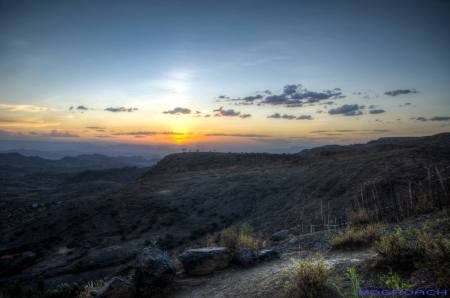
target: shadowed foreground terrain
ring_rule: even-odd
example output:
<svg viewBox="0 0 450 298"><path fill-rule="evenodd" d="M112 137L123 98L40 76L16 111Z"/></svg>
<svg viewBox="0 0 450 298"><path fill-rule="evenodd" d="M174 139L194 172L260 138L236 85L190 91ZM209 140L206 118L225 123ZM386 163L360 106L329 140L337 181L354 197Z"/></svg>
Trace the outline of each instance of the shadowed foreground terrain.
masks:
<svg viewBox="0 0 450 298"><path fill-rule="evenodd" d="M204 246L205 237L234 224L250 224L258 234L269 235L279 230L294 229L297 235L343 226L349 221L348 214L353 210L365 210L371 219L397 222L414 215L414 207L423 197L432 198L434 205L441 207L448 205L450 150L450 133L420 138L394 138L382 139L361 145L327 146L285 155L241 153L185 153L169 155L150 168L122 168L84 171L64 176L46 192L7 193L3 190L0 200L1 212L0 255L1 259L0 285L16 282L31 284L41 278L49 287L64 282L87 282L129 272L136 256L144 247L153 244L174 254L187 247ZM26 174L16 180L27 185ZM51 171L46 171L40 178L53 175ZM1 168L2 173L7 173L9 168Z"/></svg>

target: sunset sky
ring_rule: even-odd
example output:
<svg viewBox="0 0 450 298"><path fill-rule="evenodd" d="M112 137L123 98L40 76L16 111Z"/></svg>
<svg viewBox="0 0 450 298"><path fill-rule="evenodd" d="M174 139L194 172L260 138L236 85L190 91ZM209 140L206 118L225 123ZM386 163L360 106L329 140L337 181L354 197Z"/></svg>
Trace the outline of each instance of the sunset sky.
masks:
<svg viewBox="0 0 450 298"><path fill-rule="evenodd" d="M40 140L112 143L163 144L215 148L278 148L336 143L340 144L361 142L385 136L418 136L450 131L450 1L429 0L417 1L176 1L102 1L90 0L68 1L42 1L2 0L0 4L0 140Z"/></svg>

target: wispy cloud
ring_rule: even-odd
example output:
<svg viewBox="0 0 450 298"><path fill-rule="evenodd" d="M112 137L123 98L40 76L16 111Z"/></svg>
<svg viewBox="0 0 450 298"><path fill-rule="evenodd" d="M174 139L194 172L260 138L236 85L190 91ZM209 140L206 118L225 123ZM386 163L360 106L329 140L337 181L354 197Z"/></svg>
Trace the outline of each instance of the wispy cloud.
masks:
<svg viewBox="0 0 450 298"><path fill-rule="evenodd" d="M179 107L177 107L171 110L169 110L162 112L165 114L179 115L182 114L190 114L191 112L191 110L187 108Z"/></svg>
<svg viewBox="0 0 450 298"><path fill-rule="evenodd" d="M228 101L235 102L239 104L248 105L254 104L263 105L282 105L288 107L299 107L308 104L313 104L324 100L344 98L346 97L342 92L340 88L336 88L331 90L316 91L312 91L305 88L300 84L288 84L283 87L283 90L280 94L269 90L266 90L257 94L243 97L233 98L223 95L219 96L219 101Z"/></svg>
<svg viewBox="0 0 450 298"><path fill-rule="evenodd" d="M57 109L49 107L40 106L25 104L0 104L0 110L6 111L19 112L30 112L34 113L50 111L57 111Z"/></svg>
<svg viewBox="0 0 450 298"><path fill-rule="evenodd" d="M364 106L361 106L357 104L346 104L342 106L337 108L331 109L327 112L331 115L336 115L341 114L345 116L355 116L362 115L362 109L364 109Z"/></svg>
<svg viewBox="0 0 450 298"><path fill-rule="evenodd" d="M390 96L396 96L410 94L418 93L420 92L413 88L411 89L399 89L386 91L384 94Z"/></svg>
<svg viewBox="0 0 450 298"><path fill-rule="evenodd" d="M212 111L215 112L214 116L219 117L223 116L226 117L239 117L243 119L251 117L251 115L249 114L241 114L241 112L233 110L234 109L225 109L222 107L219 108Z"/></svg>
<svg viewBox="0 0 450 298"><path fill-rule="evenodd" d="M147 131L134 131L130 132L122 132L114 133L111 135L122 136L144 136L163 135L184 135L184 133L172 132L165 132Z"/></svg>
<svg viewBox="0 0 450 298"><path fill-rule="evenodd" d="M271 137L270 135L262 134L248 134L230 133L208 133L210 134L205 134L205 136L214 137L235 137L252 138L264 138Z"/></svg>
<svg viewBox="0 0 450 298"><path fill-rule="evenodd" d="M381 114L387 112L383 109L373 109L368 112L371 114Z"/></svg>
<svg viewBox="0 0 450 298"><path fill-rule="evenodd" d="M450 116L436 116L429 118L421 117L417 117L409 118L412 120L420 121L424 122L429 121L439 122L450 121Z"/></svg>
<svg viewBox="0 0 450 298"><path fill-rule="evenodd" d="M302 115L298 116L286 114L275 113L266 117L269 118L278 119L295 120L313 120L312 116L310 115Z"/></svg>
<svg viewBox="0 0 450 298"><path fill-rule="evenodd" d="M138 108L132 107L127 108L125 107L109 107L104 109L106 110L104 111L114 112L112 113L127 112L133 112L138 110Z"/></svg>
<svg viewBox="0 0 450 298"><path fill-rule="evenodd" d="M79 135L65 131L52 130L52 131L47 133L31 132L28 134L32 135L44 137L59 138L78 138L79 136Z"/></svg>

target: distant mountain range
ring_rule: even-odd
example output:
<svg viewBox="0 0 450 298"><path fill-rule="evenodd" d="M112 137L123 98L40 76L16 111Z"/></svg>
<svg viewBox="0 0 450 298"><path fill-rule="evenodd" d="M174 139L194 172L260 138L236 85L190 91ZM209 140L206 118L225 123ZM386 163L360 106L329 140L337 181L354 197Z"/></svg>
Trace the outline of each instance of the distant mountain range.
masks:
<svg viewBox="0 0 450 298"><path fill-rule="evenodd" d="M0 153L0 169L8 169L14 171L22 171L22 173L39 171L40 172L73 172L91 169L103 169L125 167L129 166L146 167L150 166L156 162L156 159L148 159L137 156L131 156L113 157L97 154L86 154L75 156L69 156L58 159L47 159L36 156L25 156L19 153Z"/></svg>

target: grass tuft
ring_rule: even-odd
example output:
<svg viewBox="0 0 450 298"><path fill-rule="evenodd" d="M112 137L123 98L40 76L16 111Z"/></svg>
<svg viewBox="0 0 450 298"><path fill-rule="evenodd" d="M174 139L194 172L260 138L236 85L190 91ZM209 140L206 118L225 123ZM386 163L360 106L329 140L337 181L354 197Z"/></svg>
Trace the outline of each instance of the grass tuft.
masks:
<svg viewBox="0 0 450 298"><path fill-rule="evenodd" d="M380 224L371 224L364 227L348 227L343 230L339 232L332 238L330 242L331 246L335 249L344 248L355 248L370 245L372 242L380 237L383 231L383 226Z"/></svg>
<svg viewBox="0 0 450 298"><path fill-rule="evenodd" d="M329 275L329 271L322 260L317 261L298 261L294 266L291 273L290 279L286 285L286 297L296 297L315 298L324 296L327 291L327 282Z"/></svg>
<svg viewBox="0 0 450 298"><path fill-rule="evenodd" d="M255 251L265 246L267 241L264 240L261 236L257 236L254 232L252 227L248 224L244 224L240 226L233 225L221 231L216 235L207 235L206 245L210 247L213 246L222 246L227 247L234 251L241 249L250 249Z"/></svg>

